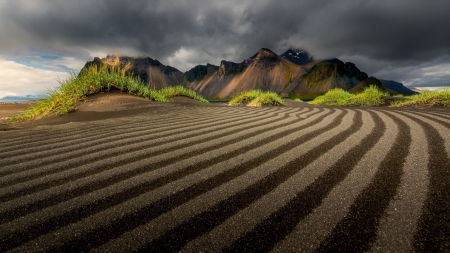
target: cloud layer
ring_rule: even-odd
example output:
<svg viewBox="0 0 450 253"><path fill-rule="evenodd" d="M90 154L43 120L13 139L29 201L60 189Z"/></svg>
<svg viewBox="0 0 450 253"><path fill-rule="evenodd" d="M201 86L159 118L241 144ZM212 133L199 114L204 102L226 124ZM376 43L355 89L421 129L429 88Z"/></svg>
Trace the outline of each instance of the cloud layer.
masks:
<svg viewBox="0 0 450 253"><path fill-rule="evenodd" d="M37 95L45 94L59 85L58 78L63 79L68 78L69 73L65 72L48 70L38 69L30 67L11 61L5 60L0 58L0 75L0 98L7 96Z"/></svg>
<svg viewBox="0 0 450 253"><path fill-rule="evenodd" d="M424 81L431 82L428 86L450 84L450 75L441 71L437 73L429 69L440 70L450 62L450 33L446 32L450 24L450 1L396 0L341 1L318 0L314 1L262 0L257 1L243 0L214 1L208 0L135 0L131 1L111 0L48 1L44 0L4 0L0 4L0 51L4 57L16 58L27 57L33 52L43 55L62 55L75 61L87 61L96 56L104 57L108 52L132 55L147 55L185 71L198 64L212 63L219 64L220 60L243 61L263 46L280 53L290 47L306 48L316 59L335 57L356 63L361 70L380 78L397 80L412 85L425 76Z"/></svg>

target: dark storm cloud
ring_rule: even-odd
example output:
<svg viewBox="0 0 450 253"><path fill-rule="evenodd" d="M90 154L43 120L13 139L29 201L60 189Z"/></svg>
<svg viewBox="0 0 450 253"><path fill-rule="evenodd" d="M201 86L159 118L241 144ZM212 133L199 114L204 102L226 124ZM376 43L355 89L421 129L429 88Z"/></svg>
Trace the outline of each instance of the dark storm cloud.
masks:
<svg viewBox="0 0 450 253"><path fill-rule="evenodd" d="M306 44L319 54L326 56L351 55L357 54L369 56L371 58L403 61L408 60L416 61L431 60L444 54L449 54L450 33L445 32L450 24L450 16L447 12L450 8L450 1L437 1L429 2L412 0L396 1L344 1L296 1L295 3L283 4L279 2L270 2L263 8L248 15L251 22L255 26L263 23L262 29L268 23L274 22L268 25L280 39ZM269 34L261 34L255 39L259 40ZM266 17L271 17L269 22Z"/></svg>
<svg viewBox="0 0 450 253"><path fill-rule="evenodd" d="M47 1L43 0L25 1L12 0L0 2L0 48L4 54L12 54L31 49L46 53L62 53L81 58L93 57L88 52L114 52L132 54L148 55L163 62L174 62L185 66L174 66L182 69L195 64L213 63L218 64L221 59L240 61L250 56L262 47L269 47L280 54L289 47L300 47L310 51L315 58L337 57L346 60L352 60L370 75L382 73L382 78L395 79L402 81L417 78L399 71L419 69L441 64L450 59L450 34L448 30L450 23L450 1L445 0L427 1L420 0L372 1L327 0L305 1L272 0L248 1L239 0L221 1L199 0L182 1L108 0ZM383 70L388 65L391 71Z"/></svg>

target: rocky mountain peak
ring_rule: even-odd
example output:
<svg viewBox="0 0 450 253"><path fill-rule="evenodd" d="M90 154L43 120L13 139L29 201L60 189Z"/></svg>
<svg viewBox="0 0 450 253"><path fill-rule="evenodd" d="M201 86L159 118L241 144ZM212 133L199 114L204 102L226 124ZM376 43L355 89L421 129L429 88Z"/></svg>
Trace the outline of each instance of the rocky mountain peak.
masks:
<svg viewBox="0 0 450 253"><path fill-rule="evenodd" d="M348 62L344 63L344 62L336 58L331 59L325 60L315 65L314 68L330 69L336 71L334 72L340 76L346 76L351 78L355 78L361 81L368 78L368 76L365 72L361 72L356 66L354 63Z"/></svg>
<svg viewBox="0 0 450 253"><path fill-rule="evenodd" d="M333 59L328 59L321 62L322 63L326 63L339 64L343 64L345 63L340 60L336 58L331 58Z"/></svg>
<svg viewBox="0 0 450 253"><path fill-rule="evenodd" d="M247 66L248 66L248 62L246 61L245 61L241 63L236 63L229 61L222 60L220 65L219 68L219 74L221 75L238 74L244 71Z"/></svg>
<svg viewBox="0 0 450 253"><path fill-rule="evenodd" d="M213 73L219 69L219 67L211 64L207 63L207 65L198 65L188 71L184 73L184 79L188 82L199 81L201 80L207 76L214 74Z"/></svg>
<svg viewBox="0 0 450 253"><path fill-rule="evenodd" d="M248 59L243 62L243 64L249 65L250 64L254 64L259 65L260 68L263 68L272 67L278 63L281 62L281 57L269 49L265 48L261 48L258 52Z"/></svg>
<svg viewBox="0 0 450 253"><path fill-rule="evenodd" d="M313 61L313 58L309 53L302 49L291 48L281 55L281 57L285 58L292 62L296 64L301 65L309 63Z"/></svg>
<svg viewBox="0 0 450 253"><path fill-rule="evenodd" d="M265 56L276 56L278 55L269 49L267 48L262 48L259 50L258 51L256 55Z"/></svg>

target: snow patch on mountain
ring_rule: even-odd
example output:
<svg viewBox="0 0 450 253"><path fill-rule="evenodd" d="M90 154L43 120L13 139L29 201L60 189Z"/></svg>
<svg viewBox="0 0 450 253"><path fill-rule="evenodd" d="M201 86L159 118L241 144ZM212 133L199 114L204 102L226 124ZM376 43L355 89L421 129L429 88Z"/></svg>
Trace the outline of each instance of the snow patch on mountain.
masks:
<svg viewBox="0 0 450 253"><path fill-rule="evenodd" d="M308 53L304 50L300 49L291 48L281 55L281 57L285 58L292 62L296 64L301 65L309 63L313 61L313 57Z"/></svg>

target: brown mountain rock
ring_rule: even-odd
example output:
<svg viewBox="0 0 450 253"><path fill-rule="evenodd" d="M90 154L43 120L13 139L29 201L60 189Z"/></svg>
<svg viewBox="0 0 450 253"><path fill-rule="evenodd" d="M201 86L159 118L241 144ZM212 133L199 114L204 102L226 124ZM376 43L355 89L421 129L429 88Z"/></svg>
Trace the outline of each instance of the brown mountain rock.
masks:
<svg viewBox="0 0 450 253"><path fill-rule="evenodd" d="M270 50L262 47L256 54L240 63L235 63L227 61L222 61L218 69L214 74L206 75L204 79L197 82L184 83L189 87L193 88L197 92L206 97L213 97L224 98L231 97L245 91L249 91L255 89L268 90L279 93L283 93L288 88L299 81L301 76L309 70L308 67L296 65L288 60L279 56Z"/></svg>
<svg viewBox="0 0 450 253"><path fill-rule="evenodd" d="M290 49L280 56L265 47L252 56L239 63L222 60L219 66L209 64L205 65L199 65L184 73L170 66L165 65L156 60L149 57L132 57L113 55L109 55L105 58L101 59L97 57L92 61L86 63L85 68L93 64L114 67L119 67L128 73L137 76L145 83L156 89L160 89L169 86L183 85L208 98L230 98L242 92L258 89L265 91L272 91L284 96L291 94L296 95L321 95L334 88L340 88L354 92L358 92L372 84L392 94L397 94L385 88L377 78L369 78L366 73L360 71L354 64L349 62L345 63L337 59L321 61L315 61L306 51Z"/></svg>
<svg viewBox="0 0 450 253"><path fill-rule="evenodd" d="M368 78L367 74L359 70L354 64L349 62L345 63L337 59L332 59L317 63L300 81L298 85L293 89L292 93L296 95L302 95L315 94L313 95L323 94L332 89L337 88L341 88L345 90L349 90L364 80Z"/></svg>
<svg viewBox="0 0 450 253"><path fill-rule="evenodd" d="M102 59L95 57L93 61L87 62L84 68L91 66L92 64L101 65L105 65L111 67L118 67L125 70L128 74L133 74L141 79L145 83L156 89L160 89L166 87L179 85L182 83L183 73L173 67L164 65L157 60L155 60L149 57L132 57L113 55L108 55L107 57Z"/></svg>

